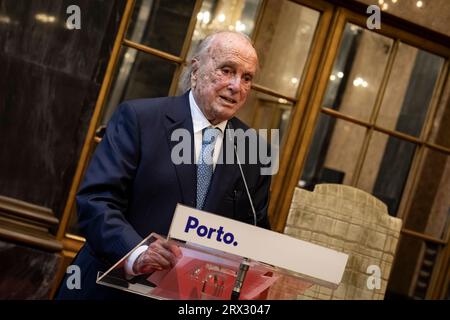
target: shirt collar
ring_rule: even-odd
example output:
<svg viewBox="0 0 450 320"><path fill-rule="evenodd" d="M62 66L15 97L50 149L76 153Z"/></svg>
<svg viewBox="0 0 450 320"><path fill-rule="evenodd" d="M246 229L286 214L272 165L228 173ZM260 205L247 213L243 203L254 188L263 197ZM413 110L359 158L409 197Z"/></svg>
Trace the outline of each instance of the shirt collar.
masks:
<svg viewBox="0 0 450 320"><path fill-rule="evenodd" d="M208 120L200 109L195 100L192 91L190 91L189 94L190 109L193 123L193 128L194 134L201 131L206 128L211 126L212 127L220 129L222 133L223 133L227 124L228 120L226 120L216 125L212 125Z"/></svg>

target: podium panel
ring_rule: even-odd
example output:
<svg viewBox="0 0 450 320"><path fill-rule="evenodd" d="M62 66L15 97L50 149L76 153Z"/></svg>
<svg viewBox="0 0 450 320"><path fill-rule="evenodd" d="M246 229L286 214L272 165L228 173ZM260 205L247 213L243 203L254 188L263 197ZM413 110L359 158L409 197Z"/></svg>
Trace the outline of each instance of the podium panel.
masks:
<svg viewBox="0 0 450 320"><path fill-rule="evenodd" d="M191 300L229 300L232 294L233 287L242 261L242 257L223 252L195 244L170 240L181 248L182 255L173 268L137 276L127 275L124 266L126 259L130 256L132 251L105 273L99 273L97 283L122 290L156 299ZM314 284L276 267L249 260L247 262L249 267L241 290L239 299L243 300L282 299L294 299L301 290L305 290ZM284 292L284 287L273 286L279 279L297 289L290 292ZM162 236L153 233L138 246L148 245Z"/></svg>
<svg viewBox="0 0 450 320"><path fill-rule="evenodd" d="M182 253L173 268L135 276L127 274L125 266L128 259L133 252L159 239L167 239L153 232L106 272L98 274L96 283L156 299L193 300L231 300L294 299L304 291L314 285L319 285L334 288L338 286L347 262L348 256L339 252L268 230L184 206L178 205L176 209L167 240L179 247Z"/></svg>

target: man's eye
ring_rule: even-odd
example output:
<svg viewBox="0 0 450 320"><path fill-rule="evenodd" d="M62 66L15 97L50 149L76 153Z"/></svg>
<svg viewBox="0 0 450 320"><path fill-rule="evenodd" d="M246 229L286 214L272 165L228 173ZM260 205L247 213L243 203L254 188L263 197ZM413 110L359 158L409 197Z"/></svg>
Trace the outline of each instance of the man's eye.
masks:
<svg viewBox="0 0 450 320"><path fill-rule="evenodd" d="M231 70L227 68L223 68L222 71L223 74L227 75L231 73Z"/></svg>
<svg viewBox="0 0 450 320"><path fill-rule="evenodd" d="M253 78L252 76L244 76L244 81L247 82L251 82Z"/></svg>

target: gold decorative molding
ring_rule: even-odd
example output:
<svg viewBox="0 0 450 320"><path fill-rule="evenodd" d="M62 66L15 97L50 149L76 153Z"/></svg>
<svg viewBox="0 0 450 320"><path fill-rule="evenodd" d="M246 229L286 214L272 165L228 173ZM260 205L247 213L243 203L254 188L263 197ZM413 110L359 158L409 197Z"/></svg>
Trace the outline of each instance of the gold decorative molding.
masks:
<svg viewBox="0 0 450 320"><path fill-rule="evenodd" d="M17 242L53 252L61 251L63 247L61 243L56 240L55 236L50 233L50 228L58 225L59 221L55 216L52 210L45 207L39 206L9 197L0 196L0 238L10 241Z"/></svg>
<svg viewBox="0 0 450 320"><path fill-rule="evenodd" d="M113 73L119 57L120 51L127 27L132 13L135 0L127 0L126 4L115 40L111 54L98 96L89 125L88 129L78 162L65 207L61 219L56 237L58 240L62 240L65 234L70 215L75 205L75 199L76 193L80 184L90 156L94 146L93 142L95 137L95 131L98 126L103 106L113 78Z"/></svg>
<svg viewBox="0 0 450 320"><path fill-rule="evenodd" d="M165 52L133 41L126 39L123 40L123 45L127 46L134 49L156 56L165 60L167 60L178 64L182 64L185 62L182 58Z"/></svg>

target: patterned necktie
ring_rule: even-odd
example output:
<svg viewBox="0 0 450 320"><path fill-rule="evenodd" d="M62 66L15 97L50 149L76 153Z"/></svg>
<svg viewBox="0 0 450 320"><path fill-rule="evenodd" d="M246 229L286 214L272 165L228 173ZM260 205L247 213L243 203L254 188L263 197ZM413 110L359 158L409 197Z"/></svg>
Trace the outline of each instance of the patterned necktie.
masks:
<svg viewBox="0 0 450 320"><path fill-rule="evenodd" d="M201 151L199 160L197 164L197 208L202 210L211 180L213 172L213 157L214 151L215 141L221 130L217 128L208 127L203 130L203 134Z"/></svg>

